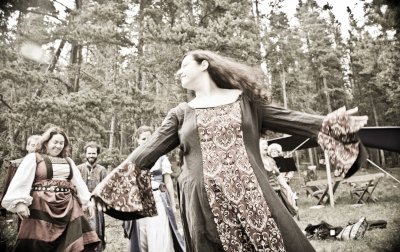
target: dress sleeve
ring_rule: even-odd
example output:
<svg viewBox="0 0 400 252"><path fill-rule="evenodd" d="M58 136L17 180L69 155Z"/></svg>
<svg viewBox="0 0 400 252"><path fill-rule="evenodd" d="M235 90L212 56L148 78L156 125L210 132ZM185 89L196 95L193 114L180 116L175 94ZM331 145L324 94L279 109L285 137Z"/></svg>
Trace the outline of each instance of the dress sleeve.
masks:
<svg viewBox="0 0 400 252"><path fill-rule="evenodd" d="M2 202L2 206L8 211L16 213L16 206L20 201L29 207L32 203L32 199L33 199L30 195L31 188L35 177L36 167L36 157L35 153L31 153L26 156L18 168L11 182L7 192L4 197Z"/></svg>
<svg viewBox="0 0 400 252"><path fill-rule="evenodd" d="M147 216L155 216L157 212L153 203L154 199L152 195L150 177L150 170L154 165L159 157L169 152L179 145L178 128L179 123L176 113L176 109L171 109L162 124L148 140L142 145L137 148L130 154L126 160L107 175L92 192L93 197L99 198L109 207L106 213L115 218L125 220L138 219L136 212L141 211L147 212ZM150 190L144 190L145 196L142 198L141 190L144 184L149 185ZM144 203L144 198L149 200Z"/></svg>
<svg viewBox="0 0 400 252"><path fill-rule="evenodd" d="M89 202L90 202L91 194L88 189L86 184L83 180L80 171L75 164L72 159L69 158L72 168L73 172L73 176L71 180L71 183L76 186L77 191L77 195L81 201L84 211L87 207Z"/></svg>
<svg viewBox="0 0 400 252"><path fill-rule="evenodd" d="M262 120L262 129L265 129L288 134L308 137L316 140L323 150L327 150L330 159L337 170L334 174L339 174L347 178L355 173L366 159L367 155L365 148L359 140L356 134L357 130L352 128L348 125L349 117L346 112L345 106L331 113L325 117L288 110L268 104L262 104L263 113Z"/></svg>
<svg viewBox="0 0 400 252"><path fill-rule="evenodd" d="M346 112L345 106L327 115L322 124L317 140L322 149L327 152L329 159L336 168L335 175L339 176L340 175L345 178L349 177L355 173L367 157L366 151L356 134L359 129L352 128L348 123L349 121L349 116Z"/></svg>
<svg viewBox="0 0 400 252"><path fill-rule="evenodd" d="M315 139L317 137L322 125L323 119L324 121L324 116L313 115L296 111L288 110L283 108L268 104L263 104L262 107L263 112L262 115L262 130L269 130L284 133L292 135L296 135L303 136Z"/></svg>

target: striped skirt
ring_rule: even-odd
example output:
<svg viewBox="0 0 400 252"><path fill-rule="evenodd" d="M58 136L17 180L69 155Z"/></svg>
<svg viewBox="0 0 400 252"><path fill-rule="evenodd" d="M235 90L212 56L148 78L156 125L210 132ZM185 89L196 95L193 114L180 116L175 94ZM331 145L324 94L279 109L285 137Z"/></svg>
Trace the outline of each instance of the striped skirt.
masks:
<svg viewBox="0 0 400 252"><path fill-rule="evenodd" d="M33 199L32 205L29 207L30 213L29 218L22 221L14 251L43 251L60 252L93 251L101 241L84 216L81 203L76 195L76 190L72 183L66 181L52 180L36 182L33 186L55 186L73 189L73 192L60 192L34 191L30 192Z"/></svg>

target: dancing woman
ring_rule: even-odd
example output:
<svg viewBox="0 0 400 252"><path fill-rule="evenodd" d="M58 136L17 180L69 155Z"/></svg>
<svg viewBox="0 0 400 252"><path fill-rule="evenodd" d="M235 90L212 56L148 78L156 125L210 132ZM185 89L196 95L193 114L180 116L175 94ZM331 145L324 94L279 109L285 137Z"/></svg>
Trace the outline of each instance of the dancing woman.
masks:
<svg viewBox="0 0 400 252"><path fill-rule="evenodd" d="M93 216L94 208L90 203L91 195L74 162L68 157L70 142L65 132L60 128L52 127L43 134L36 147L36 152L26 156L19 167L2 202L2 206L9 211L17 213L22 220L14 251L38 251L59 252L93 251L100 241L96 233L91 229L90 225L84 216L83 210L89 210L89 216Z"/></svg>
<svg viewBox="0 0 400 252"><path fill-rule="evenodd" d="M260 156L259 141L261 133L264 129L295 135L317 138L321 146L329 152L334 163L344 176L351 176L358 168L361 160L357 159L359 152L359 143L355 133L367 122L367 117L358 117L350 116L357 110L347 111L343 108L325 117L292 111L270 105L264 95L252 69L233 60L208 51L193 51L184 55L178 75L184 88L195 91L196 97L188 103L183 103L172 109L161 125L148 141L138 148L92 192L101 208L116 218L125 218L135 214L128 211L133 208L129 202L130 195L122 193L130 186L121 182L131 174L131 165L144 169L151 169L159 157L179 146L183 153L183 170L178 179L180 209L183 226L186 251L208 252L213 251L314 251L312 246L288 212L268 182L268 176ZM335 148L347 153L334 152ZM329 126L336 124L335 131ZM121 202L127 202L120 207Z"/></svg>

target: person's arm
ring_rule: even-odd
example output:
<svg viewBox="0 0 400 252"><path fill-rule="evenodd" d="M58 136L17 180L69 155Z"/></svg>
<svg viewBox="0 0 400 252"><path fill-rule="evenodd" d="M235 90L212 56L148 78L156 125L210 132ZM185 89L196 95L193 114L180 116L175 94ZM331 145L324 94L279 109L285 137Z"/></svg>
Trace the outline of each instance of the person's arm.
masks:
<svg viewBox="0 0 400 252"><path fill-rule="evenodd" d="M32 153L26 156L18 168L11 182L7 192L4 196L2 203L2 206L8 211L16 213L17 211L22 212L16 209L18 204L25 212L31 204L33 199L30 195L31 188L35 177L36 167L36 153ZM21 206L22 203L25 207Z"/></svg>
<svg viewBox="0 0 400 252"><path fill-rule="evenodd" d="M169 161L167 156L164 156L161 166L162 168L163 179L169 195L173 211L176 212L176 208L174 194L173 182L172 181L171 175L173 172L171 167L171 163Z"/></svg>
<svg viewBox="0 0 400 252"><path fill-rule="evenodd" d="M91 218L92 217L94 213L93 207L94 207L93 203L90 201L91 195L91 194L88 189L86 183L84 182L79 169L77 167L74 162L71 158L68 158L70 162L72 168L73 174L71 181L72 184L75 185L77 191L77 195L82 203L82 207L84 211L89 210L89 214Z"/></svg>
<svg viewBox="0 0 400 252"><path fill-rule="evenodd" d="M291 196L292 192L292 191L290 187L286 182L283 176L280 174L277 178L278 181L282 188L286 190Z"/></svg>
<svg viewBox="0 0 400 252"><path fill-rule="evenodd" d="M98 208L115 218L125 220L134 219L137 207L134 201L132 187L131 178L145 174L144 170L150 170L158 159L161 156L169 152L179 145L178 127L179 123L176 113L176 109L172 109L164 120L162 124L155 132L145 143L134 150L125 161L111 172L99 184L92 192L92 196L96 201Z"/></svg>
<svg viewBox="0 0 400 252"><path fill-rule="evenodd" d="M329 114L325 117L298 112L285 109L268 104L261 104L262 116L262 129L275 131L293 135L305 136L317 140L318 144L327 152L332 162L344 177L348 177L354 174L366 159L367 155L364 147L359 141L356 133L367 123L368 116L351 116L357 112L357 108L346 111L344 107L337 110Z"/></svg>
<svg viewBox="0 0 400 252"><path fill-rule="evenodd" d="M170 175L170 174L167 173L163 175L164 181L169 195L173 211L176 212L176 206L175 202L174 191L172 179Z"/></svg>

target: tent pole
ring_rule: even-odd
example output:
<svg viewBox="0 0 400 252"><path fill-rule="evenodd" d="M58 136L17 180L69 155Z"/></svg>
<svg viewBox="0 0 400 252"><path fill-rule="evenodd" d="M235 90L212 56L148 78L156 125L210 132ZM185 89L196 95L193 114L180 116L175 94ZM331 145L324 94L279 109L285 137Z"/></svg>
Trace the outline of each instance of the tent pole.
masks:
<svg viewBox="0 0 400 252"><path fill-rule="evenodd" d="M332 207L334 208L334 200L332 184L331 173L330 167L330 163L327 151L324 151L325 156L325 160L327 173L328 184L329 190L329 198L331 206Z"/></svg>
<svg viewBox="0 0 400 252"><path fill-rule="evenodd" d="M304 141L298 146L288 154L287 153L286 158L290 156L290 154L291 154L295 151L310 139L311 138L308 138Z"/></svg>
<svg viewBox="0 0 400 252"><path fill-rule="evenodd" d="M387 176L389 176L395 180L400 183L400 181L398 180L387 172L371 161L372 160L367 159L368 163L369 162L379 169L385 173L386 173Z"/></svg>

